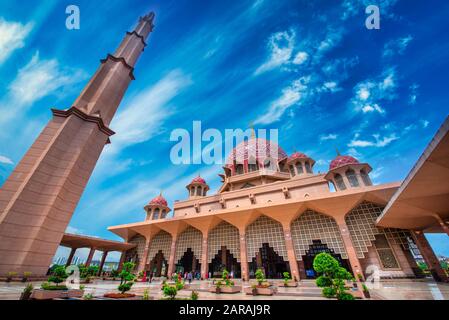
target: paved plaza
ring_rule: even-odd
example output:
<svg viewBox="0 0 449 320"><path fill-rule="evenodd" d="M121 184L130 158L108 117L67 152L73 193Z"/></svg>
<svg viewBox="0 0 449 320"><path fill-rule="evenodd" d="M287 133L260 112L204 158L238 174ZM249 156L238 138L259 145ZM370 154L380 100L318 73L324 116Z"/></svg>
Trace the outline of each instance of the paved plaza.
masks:
<svg viewBox="0 0 449 320"><path fill-rule="evenodd" d="M373 300L449 300L449 284L443 283L437 283L431 280L392 280L381 282L379 287L370 291ZM189 289L181 290L178 295L179 298L186 298L190 296L192 290L198 291L200 300L263 300L267 299L272 300L326 300L321 295L321 289L315 286L314 281L310 280L302 280L297 288L283 288L279 287L277 294L270 296L255 296L247 295L243 292L235 294L216 294L206 291L211 285L211 281L193 281ZM85 285L85 294L90 293L96 297L101 297L108 292L116 292L119 281L110 281L96 280L91 283ZM0 300L17 300L26 284L21 282L14 282L8 283L2 282L0 285ZM161 281L156 281L152 283L145 283L139 282L135 283L131 292L141 296L146 288L148 289L150 296L156 299L162 298ZM31 282L36 289L40 287L41 282ZM249 286L248 282L244 282L243 287ZM236 281L237 286L242 282Z"/></svg>

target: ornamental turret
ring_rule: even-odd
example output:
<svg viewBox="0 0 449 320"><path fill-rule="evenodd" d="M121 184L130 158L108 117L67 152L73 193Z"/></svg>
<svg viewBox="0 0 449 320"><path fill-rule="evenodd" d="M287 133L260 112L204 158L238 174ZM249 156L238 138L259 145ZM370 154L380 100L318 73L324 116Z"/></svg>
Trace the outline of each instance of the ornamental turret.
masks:
<svg viewBox="0 0 449 320"><path fill-rule="evenodd" d="M209 187L207 184L205 180L198 175L198 177L194 178L186 187L189 193L189 199L192 199L200 197L205 197L207 194L208 189L209 191Z"/></svg>
<svg viewBox="0 0 449 320"><path fill-rule="evenodd" d="M162 195L162 193L156 197L149 202L144 208L147 214L146 219L147 220L151 220L164 219L171 210L168 206L168 204L166 200Z"/></svg>
<svg viewBox="0 0 449 320"><path fill-rule="evenodd" d="M294 152L287 160L285 165L290 173L291 177L300 176L304 176L313 174L313 167L316 161L305 154L300 152Z"/></svg>

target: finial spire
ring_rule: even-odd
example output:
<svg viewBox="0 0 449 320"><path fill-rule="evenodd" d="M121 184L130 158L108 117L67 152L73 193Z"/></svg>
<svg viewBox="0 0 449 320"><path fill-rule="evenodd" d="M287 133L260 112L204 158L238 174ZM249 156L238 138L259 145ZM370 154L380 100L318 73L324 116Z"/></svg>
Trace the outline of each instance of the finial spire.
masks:
<svg viewBox="0 0 449 320"><path fill-rule="evenodd" d="M256 138L256 135L254 127L254 123L252 120L249 124L249 126L251 130L251 137L252 139Z"/></svg>
<svg viewBox="0 0 449 320"><path fill-rule="evenodd" d="M336 148L336 152L337 156L340 156L341 155L338 149L339 148Z"/></svg>

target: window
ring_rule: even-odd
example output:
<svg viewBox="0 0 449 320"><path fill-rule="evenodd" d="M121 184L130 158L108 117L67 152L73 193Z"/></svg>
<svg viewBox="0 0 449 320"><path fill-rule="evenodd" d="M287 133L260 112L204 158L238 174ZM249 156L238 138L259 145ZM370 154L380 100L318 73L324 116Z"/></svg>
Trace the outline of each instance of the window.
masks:
<svg viewBox="0 0 449 320"><path fill-rule="evenodd" d="M206 188L203 188L203 196L206 196Z"/></svg>
<svg viewBox="0 0 449 320"><path fill-rule="evenodd" d="M166 213L165 209L163 209L161 214L161 218L165 218L166 214Z"/></svg>
<svg viewBox="0 0 449 320"><path fill-rule="evenodd" d="M371 186L372 184L372 183L369 176L366 172L366 171L362 169L360 172L360 174L364 184L367 186Z"/></svg>
<svg viewBox="0 0 449 320"><path fill-rule="evenodd" d="M339 174L335 174L334 178L335 182L337 185L337 189L341 190L345 190L346 188L345 184L341 175Z"/></svg>
<svg viewBox="0 0 449 320"><path fill-rule="evenodd" d="M275 162L271 159L265 159L264 162L264 168L270 170L276 170L276 166Z"/></svg>
<svg viewBox="0 0 449 320"><path fill-rule="evenodd" d="M295 170L293 165L290 165L289 167L291 175L291 176L295 176Z"/></svg>
<svg viewBox="0 0 449 320"><path fill-rule="evenodd" d="M374 243L380 260L383 268L386 269L398 269L399 265L386 237L384 234L378 234L376 235L375 236L375 241Z"/></svg>
<svg viewBox="0 0 449 320"><path fill-rule="evenodd" d="M248 162L248 172L258 171L258 167L256 159L253 157L251 157Z"/></svg>
<svg viewBox="0 0 449 320"><path fill-rule="evenodd" d="M244 173L243 166L242 164L237 164L236 167L236 174L242 174Z"/></svg>
<svg viewBox="0 0 449 320"><path fill-rule="evenodd" d="M313 173L312 169L309 162L307 160L305 163L306 172L309 173Z"/></svg>
<svg viewBox="0 0 449 320"><path fill-rule="evenodd" d="M155 208L153 214L153 220L155 220L159 218L160 209L159 208Z"/></svg>
<svg viewBox="0 0 449 320"><path fill-rule="evenodd" d="M199 187L198 185L196 193L197 196L201 196L202 194L202 187Z"/></svg>
<svg viewBox="0 0 449 320"><path fill-rule="evenodd" d="M355 171L351 169L349 169L346 171L346 175L350 184L351 187L359 187L359 184Z"/></svg>
<svg viewBox="0 0 449 320"><path fill-rule="evenodd" d="M297 162L296 165L296 167L298 175L301 174L305 173L304 172L303 167L301 162Z"/></svg>
<svg viewBox="0 0 449 320"><path fill-rule="evenodd" d="M192 186L190 190L190 195L193 196L194 196L195 189L196 188Z"/></svg>

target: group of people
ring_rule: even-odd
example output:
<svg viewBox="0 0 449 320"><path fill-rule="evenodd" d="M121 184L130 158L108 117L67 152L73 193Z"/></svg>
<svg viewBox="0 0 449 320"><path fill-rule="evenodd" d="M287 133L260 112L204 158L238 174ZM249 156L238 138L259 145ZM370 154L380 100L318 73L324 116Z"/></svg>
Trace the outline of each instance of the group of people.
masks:
<svg viewBox="0 0 449 320"><path fill-rule="evenodd" d="M172 278L177 276L178 277L178 281L180 281L183 279L185 280L183 281L188 281L188 283L191 283L193 279L199 280L201 279L201 275L200 272L196 271L195 272L191 271L189 272L184 272L184 274L181 273L183 272L174 273L172 276Z"/></svg>

